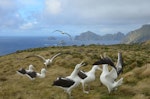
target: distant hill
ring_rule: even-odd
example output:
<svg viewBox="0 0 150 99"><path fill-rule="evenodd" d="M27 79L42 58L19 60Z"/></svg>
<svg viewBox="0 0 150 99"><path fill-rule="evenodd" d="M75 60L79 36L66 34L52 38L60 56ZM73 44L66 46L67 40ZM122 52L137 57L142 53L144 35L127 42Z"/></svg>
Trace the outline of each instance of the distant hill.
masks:
<svg viewBox="0 0 150 99"><path fill-rule="evenodd" d="M125 36L123 33L119 32L118 33L112 34L107 34L103 36L101 36L101 40L118 40L118 41L122 40Z"/></svg>
<svg viewBox="0 0 150 99"><path fill-rule="evenodd" d="M126 44L139 43L146 42L144 41L150 40L150 24L146 24L148 25L144 25L140 28L130 32L126 35L124 35L124 34L120 32L113 34L107 34L102 36L97 34L90 31L85 32L80 34L81 35L75 36L75 40L98 40L111 41L116 40L121 42L122 43Z"/></svg>
<svg viewBox="0 0 150 99"><path fill-rule="evenodd" d="M145 41L150 40L150 25L143 25L142 27L133 31L129 32L126 36L122 41L122 43L129 44L136 43L140 43Z"/></svg>
<svg viewBox="0 0 150 99"><path fill-rule="evenodd" d="M100 38L101 37L97 34L90 31L89 31L82 33L74 38L76 39L74 40L99 40Z"/></svg>
<svg viewBox="0 0 150 99"><path fill-rule="evenodd" d="M97 34L90 31L89 31L82 33L74 38L76 39L74 40L122 40L123 39L125 35L124 34L120 32L113 34L107 34L103 36L101 36Z"/></svg>

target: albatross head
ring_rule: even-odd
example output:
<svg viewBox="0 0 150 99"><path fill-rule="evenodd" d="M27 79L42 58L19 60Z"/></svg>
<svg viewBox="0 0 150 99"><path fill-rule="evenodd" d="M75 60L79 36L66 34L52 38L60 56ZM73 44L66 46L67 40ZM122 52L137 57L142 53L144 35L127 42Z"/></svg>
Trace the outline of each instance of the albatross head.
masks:
<svg viewBox="0 0 150 99"><path fill-rule="evenodd" d="M81 67L85 65L84 61L83 61L75 66L75 69L79 69Z"/></svg>
<svg viewBox="0 0 150 99"><path fill-rule="evenodd" d="M31 63L29 66L29 70L33 70L34 68L34 67Z"/></svg>
<svg viewBox="0 0 150 99"><path fill-rule="evenodd" d="M42 68L41 71L42 74L45 74L46 73L46 69L44 68Z"/></svg>

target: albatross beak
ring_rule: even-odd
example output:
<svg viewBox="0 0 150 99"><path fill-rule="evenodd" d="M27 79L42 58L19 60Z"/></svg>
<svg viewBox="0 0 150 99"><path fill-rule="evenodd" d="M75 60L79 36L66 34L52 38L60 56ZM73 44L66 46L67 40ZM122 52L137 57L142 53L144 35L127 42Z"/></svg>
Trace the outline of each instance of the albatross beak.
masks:
<svg viewBox="0 0 150 99"><path fill-rule="evenodd" d="M89 63L86 62L82 63L82 66L87 66L88 64Z"/></svg>
<svg viewBox="0 0 150 99"><path fill-rule="evenodd" d="M80 62L82 63L78 63L81 65L81 67L84 61Z"/></svg>
<svg viewBox="0 0 150 99"><path fill-rule="evenodd" d="M102 71L103 70L99 67L98 66L98 70Z"/></svg>
<svg viewBox="0 0 150 99"><path fill-rule="evenodd" d="M87 66L87 62L86 64L83 60L80 64L83 66Z"/></svg>

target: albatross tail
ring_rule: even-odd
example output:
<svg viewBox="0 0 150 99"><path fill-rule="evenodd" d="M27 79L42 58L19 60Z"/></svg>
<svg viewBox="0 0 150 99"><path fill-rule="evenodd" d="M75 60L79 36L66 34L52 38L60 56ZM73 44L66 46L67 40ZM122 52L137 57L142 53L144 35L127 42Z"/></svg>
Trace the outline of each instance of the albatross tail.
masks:
<svg viewBox="0 0 150 99"><path fill-rule="evenodd" d="M116 82L115 83L115 88L116 88L122 84L123 82L123 78L121 78Z"/></svg>

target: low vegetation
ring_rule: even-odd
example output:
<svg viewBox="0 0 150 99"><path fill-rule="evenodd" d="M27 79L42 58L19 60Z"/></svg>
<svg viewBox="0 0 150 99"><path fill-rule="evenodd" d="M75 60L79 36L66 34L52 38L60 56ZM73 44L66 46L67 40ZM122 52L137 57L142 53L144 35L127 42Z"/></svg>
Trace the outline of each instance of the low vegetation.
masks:
<svg viewBox="0 0 150 99"><path fill-rule="evenodd" d="M75 65L83 60L89 65L85 67L80 68L85 71L89 71L91 68L93 63L100 58L100 54L106 52L108 56L110 56L115 63L117 60L117 54L119 50L122 54L124 61L124 71L119 77L123 77L124 81L122 85L115 91L110 94L108 94L107 88L101 84L99 78L101 71L96 72L96 78L95 82L91 83L90 94L83 94L81 85L80 85L72 91L72 96L73 94L74 99L88 99L150 99L150 85L149 87L150 81L150 47L149 43L144 44L124 45L121 44L117 45L106 46L102 45L77 46L55 47L47 47L43 48L29 49L3 56L0 56L0 99L67 99L67 95L62 89L52 86L53 81L60 76L64 77L69 75L73 70ZM23 67L24 68L28 68L29 65L32 64L35 66L36 71L40 72L40 69L44 67L43 62L39 59L34 57L23 59L27 56L33 54L38 54L44 56L48 58L59 52L63 54L57 57L53 64L47 69L46 78L40 79L36 79L32 81L25 76L21 76L16 73L16 69L17 70Z"/></svg>

